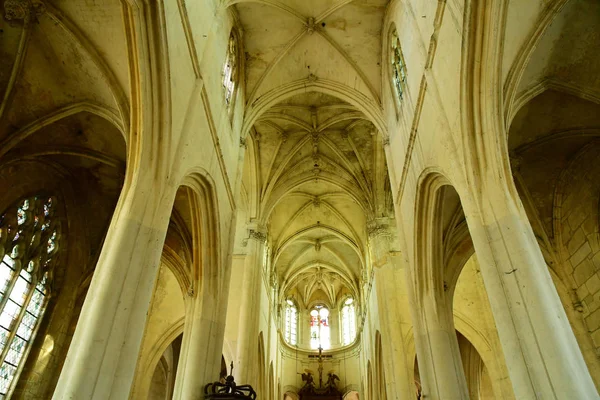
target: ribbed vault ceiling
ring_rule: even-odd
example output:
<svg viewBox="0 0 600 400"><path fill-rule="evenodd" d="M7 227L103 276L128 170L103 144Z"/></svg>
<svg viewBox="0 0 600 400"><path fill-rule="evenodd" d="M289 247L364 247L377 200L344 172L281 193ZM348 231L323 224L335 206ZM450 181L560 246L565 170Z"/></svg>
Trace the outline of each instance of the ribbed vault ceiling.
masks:
<svg viewBox="0 0 600 400"><path fill-rule="evenodd" d="M243 182L245 194L250 208L250 217L266 225L272 247L273 265L279 279L282 296L293 296L303 305L321 302L332 305L346 292L358 296L361 277L368 257L366 223L373 218L388 215L391 201L381 133L366 116L341 95L335 96L308 90L303 93L281 100L260 115L250 130ZM381 88L381 28L387 1L345 1L307 0L281 1L263 0L257 1L232 2L239 17L244 39L247 103L249 107L267 93L273 93L291 82L325 80L358 92L376 104L380 104Z"/></svg>

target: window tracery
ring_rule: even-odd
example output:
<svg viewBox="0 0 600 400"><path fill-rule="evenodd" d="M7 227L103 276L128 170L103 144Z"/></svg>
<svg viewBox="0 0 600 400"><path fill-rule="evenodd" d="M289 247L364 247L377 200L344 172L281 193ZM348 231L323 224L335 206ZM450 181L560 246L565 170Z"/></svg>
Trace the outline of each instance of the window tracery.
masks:
<svg viewBox="0 0 600 400"><path fill-rule="evenodd" d="M391 35L390 42L391 69L392 75L392 80L396 96L398 101L401 102L403 97L406 86L406 67L401 49L400 42L396 29L394 28Z"/></svg>
<svg viewBox="0 0 600 400"><path fill-rule="evenodd" d="M230 108L235 98L235 92L237 88L238 72L238 47L237 38L233 31L232 31L229 38L225 63L223 69L223 85L225 101L228 108Z"/></svg>
<svg viewBox="0 0 600 400"><path fill-rule="evenodd" d="M285 341L292 345L297 345L297 324L298 314L297 309L294 303L291 299L286 300L285 319Z"/></svg>
<svg viewBox="0 0 600 400"><path fill-rule="evenodd" d="M343 345L347 345L351 344L354 340L356 336L356 313L354 301L353 297L348 297L344 302L341 312L342 328L342 341Z"/></svg>
<svg viewBox="0 0 600 400"><path fill-rule="evenodd" d="M57 257L60 235L60 224L56 217L56 199L52 197L34 196L23 199L0 216L0 368L0 399L4 399L11 391L22 368L44 313L50 293L50 285Z"/></svg>
<svg viewBox="0 0 600 400"><path fill-rule="evenodd" d="M324 349L330 349L330 335L329 314L329 310L322 305L317 305L310 311L310 345L311 349L317 349L320 347Z"/></svg>

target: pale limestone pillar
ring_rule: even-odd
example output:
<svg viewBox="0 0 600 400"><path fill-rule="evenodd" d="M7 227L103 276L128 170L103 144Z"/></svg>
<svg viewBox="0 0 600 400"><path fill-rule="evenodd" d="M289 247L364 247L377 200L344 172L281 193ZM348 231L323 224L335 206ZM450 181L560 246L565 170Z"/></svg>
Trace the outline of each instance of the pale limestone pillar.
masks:
<svg viewBox="0 0 600 400"><path fill-rule="evenodd" d="M330 331L330 343L332 348L338 347L342 344L341 331L341 313L339 307L335 307L330 309L329 319Z"/></svg>
<svg viewBox="0 0 600 400"><path fill-rule="evenodd" d="M384 364L386 383L387 400L406 399L413 399L415 395L414 385L411 381L411 370L413 366L407 364L407 357L404 340L405 335L410 329L412 325L409 309L410 305L407 289L408 285L404 268L399 252L394 249L394 245L397 241L393 232L395 231L394 220L381 220L370 223L369 240L372 264L374 268L375 290L380 318L382 354Z"/></svg>
<svg viewBox="0 0 600 400"><path fill-rule="evenodd" d="M414 322L415 341L418 358L419 371L423 388L423 394L428 399L447 399L458 400L469 399L468 390L453 320L452 310L444 294L428 291L413 310L415 315Z"/></svg>
<svg viewBox="0 0 600 400"><path fill-rule="evenodd" d="M259 321L261 311L260 306L261 275L263 258L265 249L266 235L263 231L255 227L250 229L246 245L247 251L244 264L244 272L242 276L236 276L231 279L243 279L242 291L240 295L240 309L228 309L228 313L238 314L239 321L238 338L235 365L236 364L235 376L237 384L251 384L254 388L259 388L258 363Z"/></svg>
<svg viewBox="0 0 600 400"><path fill-rule="evenodd" d="M175 384L173 400L202 400L205 385L218 380L221 367L221 361L227 304L226 293L218 291L223 285L215 279L208 279L204 277L199 293L193 297L188 297L186 307L186 315L182 347Z"/></svg>
<svg viewBox="0 0 600 400"><path fill-rule="evenodd" d="M134 181L133 185L124 188L110 225L77 325L53 398L57 400L110 400L120 400L128 398L133 379L147 316L175 194L175 189L157 186L156 181L144 182Z"/></svg>
<svg viewBox="0 0 600 400"><path fill-rule="evenodd" d="M522 205L514 187L508 188L505 182L513 182L497 178L489 181L476 197L464 199L464 205L470 230L493 313L516 398L521 400L532 399L597 399L598 395L575 338L539 247Z"/></svg>
<svg viewBox="0 0 600 400"><path fill-rule="evenodd" d="M310 319L310 315L308 310L299 307L298 314L298 328L297 332L298 338L298 346L302 348L309 348L310 344L310 325L309 327Z"/></svg>

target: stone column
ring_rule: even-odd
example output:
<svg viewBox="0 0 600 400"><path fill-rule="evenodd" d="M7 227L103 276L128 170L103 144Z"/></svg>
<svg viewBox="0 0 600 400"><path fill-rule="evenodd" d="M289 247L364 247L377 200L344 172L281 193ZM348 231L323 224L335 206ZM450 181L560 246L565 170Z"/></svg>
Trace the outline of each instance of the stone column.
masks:
<svg viewBox="0 0 600 400"><path fill-rule="evenodd" d="M419 371L423 388L423 395L431 399L469 399L468 390L452 316L451 299L446 298L445 294L430 290L419 296L423 297L413 307L414 319L414 331L415 341L418 358Z"/></svg>
<svg viewBox="0 0 600 400"><path fill-rule="evenodd" d="M404 265L400 253L396 248L397 242L395 233L395 220L382 218L371 222L369 226L369 241L371 253L371 262L374 268L375 290L379 312L381 331L382 350L386 382L387 400L406 399L413 399L415 395L414 385L411 381L411 370L414 366L407 364L407 356L403 339L412 326L411 317L409 313L409 298L407 289L408 285Z"/></svg>
<svg viewBox="0 0 600 400"><path fill-rule="evenodd" d="M452 315L452 299L441 283L436 285L436 277L425 273L417 279L412 276L413 270L402 270L403 263L398 255L396 265L386 261L385 244L381 239L375 240L371 237L390 235L395 232L386 233L392 224L378 221L370 230L371 247L382 254L374 260L385 260L374 263L376 269L390 263L390 267L384 268L377 283L382 282L382 287L387 289L391 294L382 295L381 299L387 307L391 302L387 296L395 297L401 294L404 302L395 306L410 310L420 375L423 391L423 397L429 399L469 399L468 391ZM443 267L440 259L440 265L427 265L427 270L440 271ZM414 384L410 382L410 398L414 397ZM405 367L409 372L413 368L412 364ZM391 243L399 243L399 239L393 238ZM398 288L404 288L404 294ZM427 263L433 260L422 260ZM390 268L394 273L386 271ZM382 336L382 344L386 342Z"/></svg>
<svg viewBox="0 0 600 400"><path fill-rule="evenodd" d="M261 273L266 241L266 233L261 229L255 226L248 230L248 238L246 242L247 252L244 261L244 268L243 275L233 277L232 279L243 279L242 292L238 294L239 300L234 308L230 306L228 310L239 322L238 335L235 378L238 384L249 384L258 389L258 347L260 307Z"/></svg>
<svg viewBox="0 0 600 400"><path fill-rule="evenodd" d="M589 399L599 397L571 328L542 254L521 202L512 183L512 177L496 177L485 182L484 187L472 196L467 196L463 201L469 227L493 313L516 398L521 399Z"/></svg>
<svg viewBox="0 0 600 400"><path fill-rule="evenodd" d="M182 347L175 384L173 399L192 400L199 400L203 398L203 392L205 384L217 381L219 377L221 362L227 305L226 293L220 292L221 282L204 276L198 295L187 297L186 314Z"/></svg>
<svg viewBox="0 0 600 400"><path fill-rule="evenodd" d="M309 311L303 308L299 307L298 310L298 328L297 332L298 338L297 336L298 347L303 348L309 348L310 344L310 329L309 325L310 319Z"/></svg>
<svg viewBox="0 0 600 400"><path fill-rule="evenodd" d="M330 334L330 343L332 348L338 347L342 344L341 331L341 312L339 307L336 307L329 310L330 312L329 316Z"/></svg>
<svg viewBox="0 0 600 400"><path fill-rule="evenodd" d="M75 399L80 400L119 400L128 398L134 375L137 360L161 255L176 190L157 184L157 180L151 179L141 182L140 178L124 188L110 225L77 325L53 398L57 400Z"/></svg>

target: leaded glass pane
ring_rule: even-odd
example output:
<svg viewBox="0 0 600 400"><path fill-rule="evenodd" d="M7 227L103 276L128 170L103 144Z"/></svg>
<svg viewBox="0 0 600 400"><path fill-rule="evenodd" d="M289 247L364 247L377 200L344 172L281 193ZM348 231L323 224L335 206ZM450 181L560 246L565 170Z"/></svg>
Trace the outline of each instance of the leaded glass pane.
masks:
<svg viewBox="0 0 600 400"><path fill-rule="evenodd" d="M25 350L25 346L27 342L16 336L15 336L12 341L8 352L5 361L6 362L12 365L18 366L18 364Z"/></svg>
<svg viewBox="0 0 600 400"><path fill-rule="evenodd" d="M28 284L31 283L31 274L24 269L22 269L20 273L20 275Z"/></svg>
<svg viewBox="0 0 600 400"><path fill-rule="evenodd" d="M4 346L5 347L8 340L9 332L9 331L1 327L0 328L0 352L4 350Z"/></svg>
<svg viewBox="0 0 600 400"><path fill-rule="evenodd" d="M320 347L324 349L330 348L330 330L328 316L329 318L329 310L321 306L317 306L310 312L311 318L311 336L310 340L311 348L316 349Z"/></svg>
<svg viewBox="0 0 600 400"><path fill-rule="evenodd" d="M16 367L6 364L8 363L3 363L0 367L0 392L2 395L6 395L16 371Z"/></svg>
<svg viewBox="0 0 600 400"><path fill-rule="evenodd" d="M22 306L27 296L29 285L25 279L21 276L19 276L12 290L9 298L20 306Z"/></svg>
<svg viewBox="0 0 600 400"><path fill-rule="evenodd" d="M44 296L39 290L35 290L33 293L32 297L27 307L27 311L37 317L39 315L43 305L44 300Z"/></svg>
<svg viewBox="0 0 600 400"><path fill-rule="evenodd" d="M237 41L233 32L230 36L226 60L223 69L223 86L225 94L225 101L228 107L229 107L233 99L236 85L237 75L237 60L238 56Z"/></svg>
<svg viewBox="0 0 600 400"><path fill-rule="evenodd" d="M354 302L352 298L348 298L344 303L342 310L342 336L343 344L346 345L350 344L355 339L356 333L356 322Z"/></svg>
<svg viewBox="0 0 600 400"><path fill-rule="evenodd" d="M285 316L285 338L287 342L293 345L297 344L296 343L297 331L297 309L289 299L286 307Z"/></svg>
<svg viewBox="0 0 600 400"><path fill-rule="evenodd" d="M402 100L406 83L406 67L402 53L399 39L395 30L394 30L391 36L390 43L391 64L392 80L396 95L399 101Z"/></svg>
<svg viewBox="0 0 600 400"><path fill-rule="evenodd" d="M0 227L9 240L4 241L4 257L0 263L0 400L8 394L38 324L45 307L50 269L54 267L58 247L59 235L58 224L52 220L55 210L55 200L47 197L42 198L34 196L23 200L0 216ZM11 292L6 299L7 292Z"/></svg>
<svg viewBox="0 0 600 400"><path fill-rule="evenodd" d="M30 339L32 333L38 318L29 312L25 312L22 319L17 331L17 335L23 339L27 341Z"/></svg>
<svg viewBox="0 0 600 400"><path fill-rule="evenodd" d="M1 263L0 264L0 299L3 298L6 291L11 278L13 274L13 270L6 264L3 262Z"/></svg>
<svg viewBox="0 0 600 400"><path fill-rule="evenodd" d="M6 329L10 330L12 321L17 317L21 308L18 304L9 299L6 304L0 315L0 325Z"/></svg>

